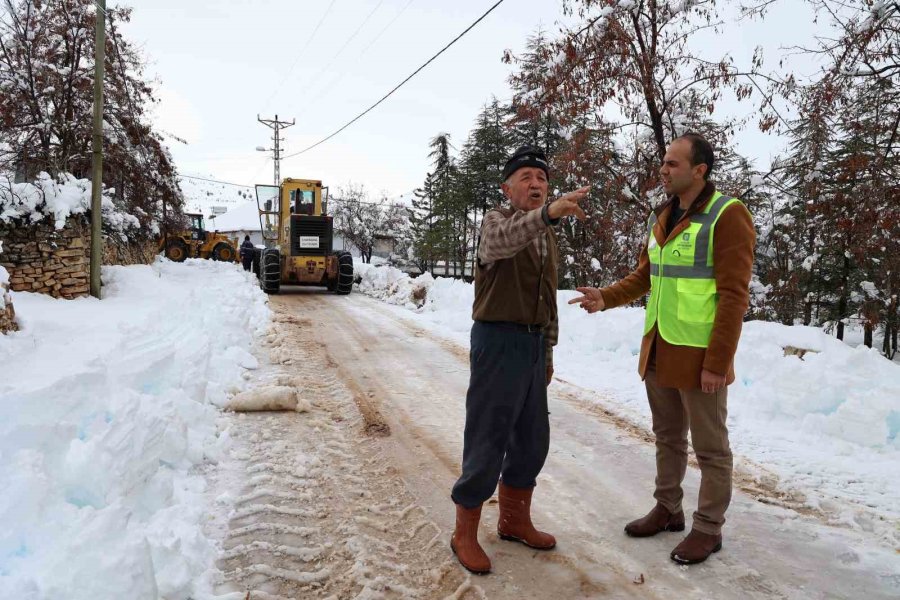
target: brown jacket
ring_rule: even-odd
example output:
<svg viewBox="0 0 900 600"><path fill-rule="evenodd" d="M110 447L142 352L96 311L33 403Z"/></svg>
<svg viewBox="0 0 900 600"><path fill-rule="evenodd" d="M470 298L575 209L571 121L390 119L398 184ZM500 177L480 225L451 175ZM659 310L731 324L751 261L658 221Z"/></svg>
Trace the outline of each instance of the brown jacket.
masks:
<svg viewBox="0 0 900 600"><path fill-rule="evenodd" d="M509 206L492 210L487 213L482 224L474 286L473 319L477 321L503 321L544 327L547 366L553 364L553 349L558 337L558 317L556 300L558 264L559 260L556 236L552 226L559 222L550 220L545 207L529 211L521 211Z"/></svg>
<svg viewBox="0 0 900 600"><path fill-rule="evenodd" d="M744 316L749 306L749 284L751 277L756 234L750 214L743 205L733 204L725 210L715 226L713 255L716 283L719 301L709 346L705 349L670 344L660 337L655 327L643 337L638 371L644 379L651 360L655 360L658 383L662 386L683 389L695 389L700 387L700 376L702 368L726 377L728 385L734 381L733 359L737 348ZM614 308L634 301L650 291L650 263L645 242L636 270L617 283L601 290L606 308ZM658 221L652 232L660 246L679 235L690 223L690 217L708 203L716 189L710 181L690 208L666 237L665 230L675 197L656 209Z"/></svg>

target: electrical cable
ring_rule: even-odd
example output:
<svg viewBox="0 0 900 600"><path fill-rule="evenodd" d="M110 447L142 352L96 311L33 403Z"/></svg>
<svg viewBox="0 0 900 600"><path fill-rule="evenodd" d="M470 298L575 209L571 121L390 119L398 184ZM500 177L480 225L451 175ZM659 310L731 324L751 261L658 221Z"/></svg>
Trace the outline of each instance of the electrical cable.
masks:
<svg viewBox="0 0 900 600"><path fill-rule="evenodd" d="M245 185L229 182L196 176L185 175L183 174L179 174L179 177L187 179L197 180L210 182L250 189L254 187Z"/></svg>
<svg viewBox="0 0 900 600"><path fill-rule="evenodd" d="M339 134L378 106L436 59L483 20L501 4L505 1L499 0L473 23L436 54L374 104L336 131L330 135L316 143L298 152L282 157L282 160L300 155L326 142Z"/></svg>
<svg viewBox="0 0 900 600"><path fill-rule="evenodd" d="M362 22L354 32L344 43L338 51L326 65L320 69L312 79L312 81L320 81L323 74L326 71L334 64L343 52L355 38L369 21L375 13L381 7L385 0L380 0L378 3Z"/></svg>
<svg viewBox="0 0 900 600"><path fill-rule="evenodd" d="M320 19L309 38L299 52L297 56L285 75L281 79L281 83L277 86L275 90L265 102L262 112L264 112L271 102L281 90L297 65L307 49L312 42L324 21L332 9L337 0L332 0L328 7Z"/></svg>
<svg viewBox="0 0 900 600"><path fill-rule="evenodd" d="M409 0L394 17L375 37L366 47L361 50L357 58L357 65L360 58L364 56L369 49L383 36L415 0ZM301 113L307 106L313 105L325 94L336 86L347 75L348 71L343 70L336 79L321 87L318 93L307 101L301 109Z"/></svg>

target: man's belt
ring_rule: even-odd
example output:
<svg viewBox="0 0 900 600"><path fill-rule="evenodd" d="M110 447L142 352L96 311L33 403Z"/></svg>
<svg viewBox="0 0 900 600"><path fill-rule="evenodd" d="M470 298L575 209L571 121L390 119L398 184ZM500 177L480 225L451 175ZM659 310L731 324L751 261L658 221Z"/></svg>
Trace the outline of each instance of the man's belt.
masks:
<svg viewBox="0 0 900 600"><path fill-rule="evenodd" d="M501 328L527 333L542 333L545 326L543 325L526 324L504 321L479 321L480 323Z"/></svg>

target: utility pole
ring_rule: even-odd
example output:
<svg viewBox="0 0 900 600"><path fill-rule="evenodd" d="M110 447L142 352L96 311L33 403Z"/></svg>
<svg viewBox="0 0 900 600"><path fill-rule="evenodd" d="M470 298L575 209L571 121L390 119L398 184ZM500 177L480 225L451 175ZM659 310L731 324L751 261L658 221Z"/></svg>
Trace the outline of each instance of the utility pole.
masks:
<svg viewBox="0 0 900 600"><path fill-rule="evenodd" d="M279 121L277 113L274 120L267 120L261 119L258 114L258 121L262 123L274 131L273 139L274 143L274 147L270 149L260 148L256 150L267 151L273 151L274 155L274 183L276 186L280 185L280 176L281 142L285 140L280 136L280 131L285 128L295 125L295 118L291 122Z"/></svg>
<svg viewBox="0 0 900 600"><path fill-rule="evenodd" d="M105 24L106 12L105 8L106 4L105 0L96 0L94 105L93 110L92 181L91 223L90 280L90 294L99 300L101 296L102 232L101 226L102 216L101 198L102 194L103 128L103 93L106 33Z"/></svg>

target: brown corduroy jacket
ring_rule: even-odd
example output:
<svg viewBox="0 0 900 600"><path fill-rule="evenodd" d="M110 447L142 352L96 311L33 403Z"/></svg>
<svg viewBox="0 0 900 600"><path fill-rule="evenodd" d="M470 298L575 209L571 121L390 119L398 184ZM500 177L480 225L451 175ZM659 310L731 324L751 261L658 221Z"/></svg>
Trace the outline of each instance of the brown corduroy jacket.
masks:
<svg viewBox="0 0 900 600"><path fill-rule="evenodd" d="M728 384L734 381L733 361L742 328L743 318L749 306L749 291L756 235L751 216L743 204L733 204L723 212L715 227L713 239L713 254L716 284L719 300L709 346L705 349L670 344L659 335L656 326L643 337L638 371L644 379L651 360L655 358L655 368L660 385L680 389L699 389L702 368L725 377ZM606 309L614 308L637 300L650 291L650 263L645 242L636 270L619 282L601 290ZM656 209L657 221L653 233L660 246L679 235L690 223L690 217L705 207L716 189L710 181L690 208L666 236L665 230L675 197Z"/></svg>

